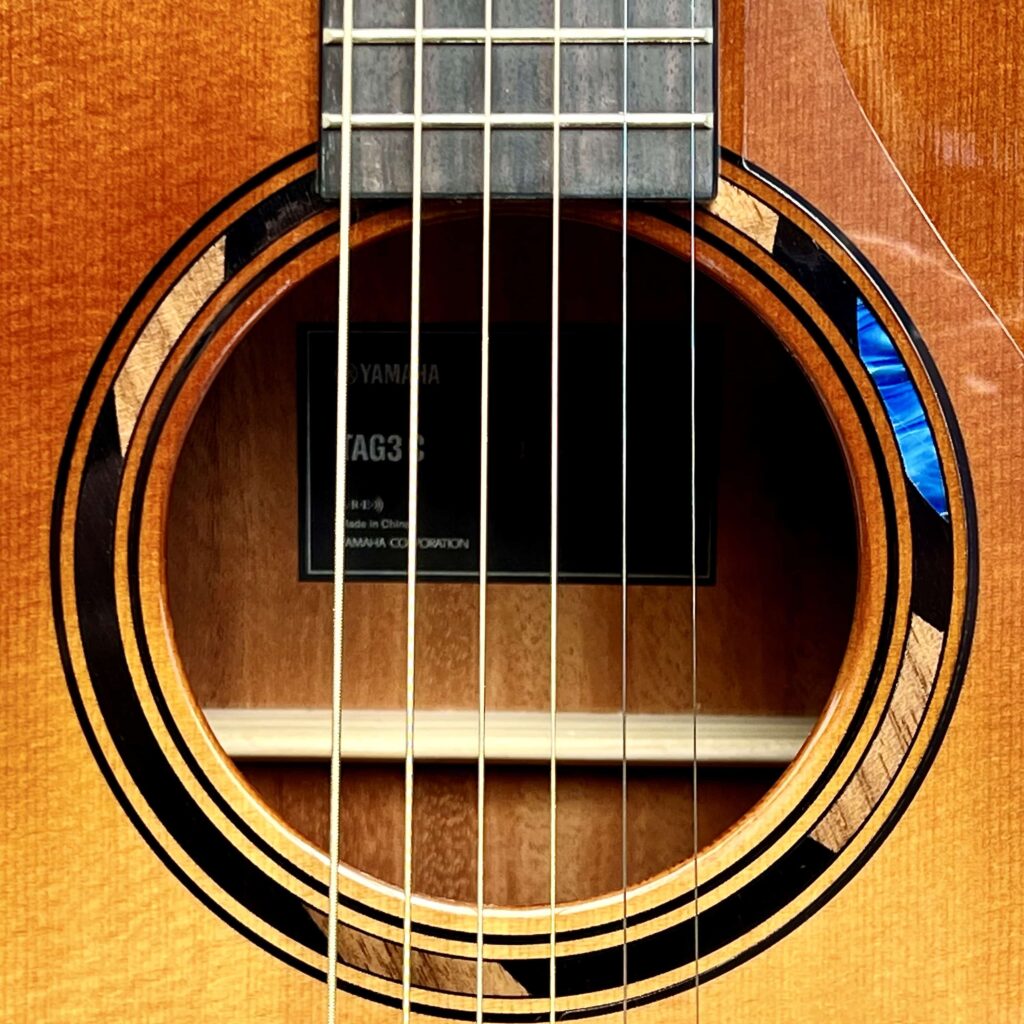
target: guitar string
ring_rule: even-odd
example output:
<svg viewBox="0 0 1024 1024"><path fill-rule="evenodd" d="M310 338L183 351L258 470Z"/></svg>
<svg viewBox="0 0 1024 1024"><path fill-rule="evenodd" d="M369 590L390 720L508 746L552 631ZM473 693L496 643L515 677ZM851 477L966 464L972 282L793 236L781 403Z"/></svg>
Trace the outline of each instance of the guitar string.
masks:
<svg viewBox="0 0 1024 1024"><path fill-rule="evenodd" d="M353 0L344 0L342 21L344 34L342 60L339 205L338 316L334 538L334 564L332 630L332 685L331 689L332 723L329 813L329 873L327 937L327 1023L336 1024L337 1000L339 871L340 851L342 683L344 605L346 471L347 467L347 404L349 329L350 251L352 115L352 56Z"/></svg>
<svg viewBox="0 0 1024 1024"><path fill-rule="evenodd" d="M690 568L691 695L692 751L691 770L692 856L694 901L693 924L694 956L694 1017L697 1024L700 1020L699 874L698 861L698 730L697 707L698 700L697 655L697 460L696 433L696 248L695 240L696 210L696 127L692 123L689 132L689 211L690 221L689 244L689 311L690 379L689 411L690 421ZM696 43L690 40L690 114L696 116ZM696 0L689 0L691 33L696 28Z"/></svg>
<svg viewBox="0 0 1024 1024"><path fill-rule="evenodd" d="M409 534L407 571L407 678L406 677L405 814L404 814L403 896L403 1022L408 1022L411 1002L412 807L413 809L422 171L422 52L423 0L416 1L412 196L412 285L410 326ZM558 486L560 135L560 39L553 40L553 224L552 224L551 590L550 906L551 906L550 1019L554 1020L556 999L557 758L557 522ZM336 467L334 683L332 688L331 881L329 899L328 967L333 975L337 966L337 935L340 787L340 684L343 628L345 444L339 443ZM352 0L345 0L343 59L340 218L346 240L339 248L339 350L338 437L345 438L348 363L348 277L350 264L347 243L350 201ZM626 816L626 297L627 183L628 128L623 124L623 878L624 878L623 984L626 1010L625 904L627 857ZM479 692L478 815L478 1019L482 1019L483 794L486 543L481 539L481 587ZM696 755L695 268L694 240L691 232L691 677L693 681L694 754ZM482 312L481 530L486 534L486 406L489 236L490 121L485 122L485 267ZM695 128L690 129L691 221L695 211ZM335 1022L336 985L328 985L329 1021ZM694 851L696 851L696 756L693 757ZM628 45L624 38L624 90L627 88ZM695 104L694 62L691 56L691 103ZM555 29L561 24L558 0L555 2ZM487 52L485 79L490 79L490 56ZM691 2L691 28L694 26L694 4ZM487 1L488 30L491 0ZM693 919L696 946L697 918Z"/></svg>
<svg viewBox="0 0 1024 1024"><path fill-rule="evenodd" d="M409 1024L411 1011L413 831L415 710L416 582L417 572L420 363L420 318L422 207L423 59L424 0L415 0L415 15L412 173L410 327L409 383L409 432L406 456L408 463L408 494L406 670L404 805L403 832L403 935L402 958L402 1024Z"/></svg>
<svg viewBox="0 0 1024 1024"><path fill-rule="evenodd" d="M628 107L629 59L628 35L629 0L622 0L623 36L622 52L623 70L621 83L623 120L621 146L622 178L621 213L622 219L621 242L621 536L621 620L620 624L621 698L621 851L622 920L622 1017L625 1024L628 1013L628 858L629 854L628 835L628 618L627 515L627 417L628 269Z"/></svg>
<svg viewBox="0 0 1024 1024"><path fill-rule="evenodd" d="M557 931L556 908L557 884L557 696L558 608L558 567L559 373L560 307L559 296L561 184L560 134L561 90L561 1L553 0L554 36L552 58L552 100L553 114L552 137L551 338L550 538L550 752L549 797L549 891L550 913L549 998L549 1022L555 1024L557 989Z"/></svg>
<svg viewBox="0 0 1024 1024"><path fill-rule="evenodd" d="M476 898L477 904L476 1021L482 1024L484 1012L483 972L484 938L485 853L486 696L487 615L489 424L490 293L491 191L491 167L492 45L491 41L493 0L485 1L483 129L481 338L479 554L478 615L478 712Z"/></svg>

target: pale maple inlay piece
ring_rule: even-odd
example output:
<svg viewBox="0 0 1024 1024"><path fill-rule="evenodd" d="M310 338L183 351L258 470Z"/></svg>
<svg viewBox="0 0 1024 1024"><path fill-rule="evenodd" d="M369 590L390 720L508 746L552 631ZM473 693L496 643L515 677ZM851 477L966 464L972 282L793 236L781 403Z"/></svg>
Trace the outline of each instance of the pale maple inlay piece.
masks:
<svg viewBox="0 0 1024 1024"><path fill-rule="evenodd" d="M746 235L767 251L772 252L779 220L779 215L769 207L750 194L722 178L718 184L718 194L708 207L710 212Z"/></svg>
<svg viewBox="0 0 1024 1024"><path fill-rule="evenodd" d="M121 451L125 453L144 401L161 367L175 343L195 315L214 291L223 283L225 275L225 236L221 235L192 265L182 276L153 313L127 357L114 384L115 405Z"/></svg>

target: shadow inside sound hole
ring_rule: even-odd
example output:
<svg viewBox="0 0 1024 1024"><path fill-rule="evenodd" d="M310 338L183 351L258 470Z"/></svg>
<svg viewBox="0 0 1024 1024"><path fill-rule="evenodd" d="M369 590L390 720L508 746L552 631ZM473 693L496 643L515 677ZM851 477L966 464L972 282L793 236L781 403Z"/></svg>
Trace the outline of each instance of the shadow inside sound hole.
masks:
<svg viewBox="0 0 1024 1024"><path fill-rule="evenodd" d="M750 309L709 279L698 278L698 333L715 351L710 444L715 579L698 587L698 686L701 711L711 714L817 716L829 697L849 637L856 585L856 535L846 465L826 414L796 363ZM336 318L336 272L328 266L290 289L254 325L215 379L188 433L175 474L168 519L167 581L175 637L188 678L202 707L323 708L330 701L331 585L299 579L299 428L297 349L302 326ZM487 899L500 904L544 903L548 892L547 767L494 766L488 773ZM593 896L621 885L620 769L563 767L559 774L559 895L566 900ZM457 899L475 899L475 768L428 765L416 767L414 872L417 891ZM621 695L621 590L616 584L561 587L559 705L567 711L615 711ZM629 710L683 714L689 709L689 587L637 585L629 591ZM488 708L543 711L548 708L548 585L504 583L488 587ZM365 709L405 707L405 591L401 582L347 584L344 706ZM477 596L473 584L420 583L417 604L417 708L477 707ZM690 768L635 768L629 769L629 862L632 882L660 872L691 854ZM402 775L397 764L349 764L345 770L342 841L346 861L386 881L401 878ZM550 297L549 225L543 218L496 218L492 309L497 323L544 323ZM424 233L424 322L465 325L478 316L479 223L469 219L430 227ZM568 323L615 325L620 312L618 236L595 227L566 222L563 237L562 311ZM665 251L637 242L630 246L630 306L634 316L659 325L666 343L687 343L685 265ZM315 842L326 845L326 768L312 763L241 762L239 767L278 815ZM398 324L408 321L407 268L409 236L396 235L359 250L354 266L352 319L365 323ZM701 768L699 790L701 843L710 842L756 803L782 771L772 768ZM661 435L645 439L670 474L688 475L688 443ZM678 542L678 515L658 506L645 511L650 529ZM600 402L583 413L614 422L619 411ZM687 419L685 380L675 412ZM547 495L539 496L537 514L546 514Z"/></svg>

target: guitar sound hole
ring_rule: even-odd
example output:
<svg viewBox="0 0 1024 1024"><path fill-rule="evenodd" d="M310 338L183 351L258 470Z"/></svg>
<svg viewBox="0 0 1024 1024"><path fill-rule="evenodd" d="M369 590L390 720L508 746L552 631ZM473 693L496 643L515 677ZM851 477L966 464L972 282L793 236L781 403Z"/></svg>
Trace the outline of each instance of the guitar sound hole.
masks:
<svg viewBox="0 0 1024 1024"><path fill-rule="evenodd" d="M829 697L850 635L857 579L857 540L852 499L842 454L824 409L793 358L744 303L701 274L697 292L699 537L705 578L698 586L698 706L706 715L817 717ZM327 581L300 579L300 393L298 349L309 325L337 325L336 273L328 266L293 288L252 326L213 383L187 436L176 472L168 518L167 578L170 609L183 666L200 705L210 708L326 708L330 703L332 586ZM690 584L671 575L689 541L689 373L674 354L689 346L688 264L665 250L635 241L629 251L630 337L648 348L630 361L651 379L630 378L630 396L639 409L649 388L662 412L639 421L629 449L653 480L651 494L631 497L630 516L644 517L650 557L665 575L635 578L628 587L628 710L641 714L690 715ZM547 763L490 763L486 791L486 900L506 906L546 902L549 860ZM621 886L622 793L620 764L568 764L559 766L557 889L562 901L595 896ZM558 707L561 713L617 712L621 706L621 585L599 576L568 578L560 586ZM475 900L476 763L416 763L413 884L423 894L461 900ZM549 710L549 585L542 579L505 576L488 586L488 712L492 714ZM417 709L476 711L478 586L464 577L422 579L417 592ZM346 584L344 705L347 710L401 710L405 701L405 581L361 577ZM550 221L497 207L492 250L492 319L508 365L550 333ZM629 765L626 831L630 882L640 882L693 854L691 767L678 763ZM346 862L390 883L400 883L402 870L403 765L391 760L348 762L343 769L341 854ZM621 312L620 236L616 232L566 219L562 239L561 308L567 337L618 340ZM481 253L479 217L434 222L424 230L424 330L478 331ZM286 822L320 846L327 845L328 775L326 761L240 760L248 781ZM354 254L351 320L400 330L409 320L409 235L399 232ZM707 845L745 814L776 781L785 764L699 766L699 843ZM618 453L563 452L564 475L594 487L595 465L605 465L614 497L622 473ZM519 416L547 419L548 407L530 397L547 384L534 373L529 379L491 382L507 406L521 385ZM588 362L586 344L567 342L561 372L568 388L607 379ZM573 405L593 418L596 434L620 423L619 405L603 400ZM521 496L546 531L550 496L545 490ZM476 502L477 463L464 466ZM425 436L424 468L436 456ZM655 372L662 351L672 372Z"/></svg>

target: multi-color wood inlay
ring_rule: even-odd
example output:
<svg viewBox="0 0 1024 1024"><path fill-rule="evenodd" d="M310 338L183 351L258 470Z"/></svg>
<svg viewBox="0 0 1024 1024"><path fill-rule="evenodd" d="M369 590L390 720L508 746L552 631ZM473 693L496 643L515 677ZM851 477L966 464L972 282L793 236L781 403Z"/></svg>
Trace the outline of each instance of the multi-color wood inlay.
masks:
<svg viewBox="0 0 1024 1024"><path fill-rule="evenodd" d="M695 983L692 914L700 907L700 977L709 980L752 956L822 907L876 849L906 807L935 754L952 711L972 627L975 544L969 485L954 422L942 409L942 385L927 364L925 343L855 249L826 224L800 209L776 183L727 160L718 199L696 219L697 251L703 270L734 287L774 326L829 405L845 445L870 455L856 463L864 565L857 624L833 705L764 807L699 856L700 893L695 902L692 866L683 864L629 893L625 926L621 899L588 901L559 908L558 1006L582 1017L621 1006L621 938L628 934L629 1000L634 1006L661 999ZM82 415L68 439L69 470L60 483L55 534L56 619L79 718L109 783L149 844L192 892L238 931L304 972L324 972L327 869L324 855L281 826L242 784L197 709L163 625L161 567L163 507L176 430L240 332L278 293L337 253L332 214L314 195L308 149L258 177L187 234L132 302L102 351ZM400 893L346 868L342 882L343 924L339 985L386 1006L399 1001ZM472 909L417 899L414 915L416 1011L454 1019L474 1020L475 926ZM488 1019L528 1021L546 1012L548 976L546 914L486 909L485 986ZM925 501L907 472L900 439L858 346L857 311L872 309L924 411L949 519ZM629 226L636 236L682 255L692 226L677 207L639 213ZM369 212L352 229L356 246L406 228L403 212ZM567 210L565 214L615 226L613 213Z"/></svg>

